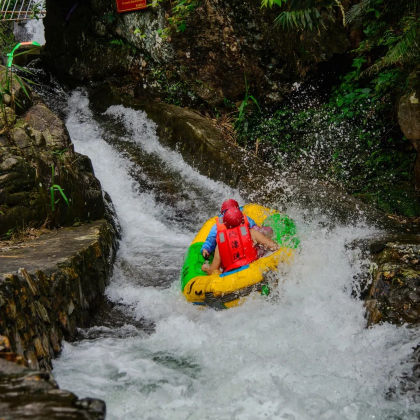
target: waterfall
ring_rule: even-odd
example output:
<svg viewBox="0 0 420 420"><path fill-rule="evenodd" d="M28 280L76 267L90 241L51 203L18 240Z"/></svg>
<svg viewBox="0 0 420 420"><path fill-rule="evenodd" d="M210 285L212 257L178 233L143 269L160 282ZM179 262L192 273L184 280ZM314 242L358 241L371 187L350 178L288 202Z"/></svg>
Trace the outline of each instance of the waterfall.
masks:
<svg viewBox="0 0 420 420"><path fill-rule="evenodd" d="M20 42L31 41L35 41L44 46L45 42L44 25L42 19L33 19L31 20L23 21L14 24L14 33L17 41Z"/></svg>

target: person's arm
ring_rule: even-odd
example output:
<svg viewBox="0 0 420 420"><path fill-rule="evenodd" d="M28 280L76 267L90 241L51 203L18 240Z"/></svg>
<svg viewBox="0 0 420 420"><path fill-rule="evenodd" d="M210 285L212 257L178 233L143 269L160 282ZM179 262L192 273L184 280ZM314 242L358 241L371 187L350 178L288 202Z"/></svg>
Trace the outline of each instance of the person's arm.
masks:
<svg viewBox="0 0 420 420"><path fill-rule="evenodd" d="M254 229L252 229L251 231L250 229L251 236L253 240L267 248L273 251L278 249L280 247L276 243L267 237L263 234L259 232Z"/></svg>
<svg viewBox="0 0 420 420"><path fill-rule="evenodd" d="M201 269L207 273L209 275L214 274L212 273L219 269L221 264L221 260L219 250L217 245L214 253L214 257L213 261L211 265L206 264L208 263L203 264Z"/></svg>
<svg viewBox="0 0 420 420"><path fill-rule="evenodd" d="M209 255L215 250L216 246L217 227L215 223L211 229L204 243L201 248L201 252L204 258L208 258Z"/></svg>

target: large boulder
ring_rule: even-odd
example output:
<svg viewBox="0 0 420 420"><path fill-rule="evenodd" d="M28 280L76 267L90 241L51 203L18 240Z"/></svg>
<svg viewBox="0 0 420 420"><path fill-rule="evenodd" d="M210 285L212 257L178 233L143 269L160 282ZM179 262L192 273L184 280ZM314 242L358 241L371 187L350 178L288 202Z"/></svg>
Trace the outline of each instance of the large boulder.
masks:
<svg viewBox="0 0 420 420"><path fill-rule="evenodd" d="M415 184L416 190L420 190L420 157L419 159L420 151L420 69L411 73L408 79L407 91L404 96L400 99L398 113L398 118L400 127L405 136L410 140L417 152L417 157L415 165Z"/></svg>
<svg viewBox="0 0 420 420"><path fill-rule="evenodd" d="M54 71L65 78L71 77L78 80L100 80L107 76L131 74L130 81L121 81L132 86L128 91L135 96L148 97L152 94L173 103L179 103L181 94L183 103L191 103L202 100L212 106L223 104L224 98L233 101L243 99L245 92L245 75L253 93L261 102L270 103L280 100L294 82L301 81L321 62L329 60L334 54L345 52L349 44L346 32L341 23L328 20L319 32L295 31L286 32L274 24L279 9L261 9L259 2L252 0L214 0L203 2L186 18L186 31L177 33L173 30L169 37L163 39L159 34L168 25L166 17L170 15L170 2L162 2L158 7L117 15L115 2L100 0L88 0L71 4L64 0L47 0L48 14L44 21L49 62Z"/></svg>
<svg viewBox="0 0 420 420"><path fill-rule="evenodd" d="M0 349L0 410L3 419L19 419L30 418L34 420L51 419L49 420L72 419L99 420L105 419L106 409L105 403L101 400L88 398L80 399L70 392L59 388L51 373L39 370L34 370L19 364L4 360L5 357L14 353L2 353Z"/></svg>
<svg viewBox="0 0 420 420"><path fill-rule="evenodd" d="M420 237L415 235L400 235L394 238L385 238L374 242L370 245L371 273L371 280L368 291L366 303L368 326L383 322L388 322L400 325L406 323L418 325L420 321Z"/></svg>

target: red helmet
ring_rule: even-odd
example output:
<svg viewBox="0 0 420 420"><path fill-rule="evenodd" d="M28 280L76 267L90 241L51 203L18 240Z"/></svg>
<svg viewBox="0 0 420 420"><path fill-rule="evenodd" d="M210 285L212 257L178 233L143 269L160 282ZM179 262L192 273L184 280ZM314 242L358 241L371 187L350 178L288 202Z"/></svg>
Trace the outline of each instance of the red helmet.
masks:
<svg viewBox="0 0 420 420"><path fill-rule="evenodd" d="M234 208L229 208L225 213L223 217L223 222L226 226L229 229L234 228L244 223L244 217L243 213L238 209L240 208L236 208L232 207Z"/></svg>
<svg viewBox="0 0 420 420"><path fill-rule="evenodd" d="M227 209L232 208L238 208L239 210L239 205L237 201L233 199L228 199L223 202L221 208L221 214L223 214Z"/></svg>

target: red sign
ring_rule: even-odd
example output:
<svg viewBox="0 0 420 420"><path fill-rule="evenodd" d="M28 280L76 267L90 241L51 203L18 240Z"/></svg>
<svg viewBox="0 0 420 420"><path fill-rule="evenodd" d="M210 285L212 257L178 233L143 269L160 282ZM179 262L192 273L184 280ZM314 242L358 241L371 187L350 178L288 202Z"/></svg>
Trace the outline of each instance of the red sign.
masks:
<svg viewBox="0 0 420 420"><path fill-rule="evenodd" d="M116 0L118 13L120 13L142 9L147 8L146 0Z"/></svg>

